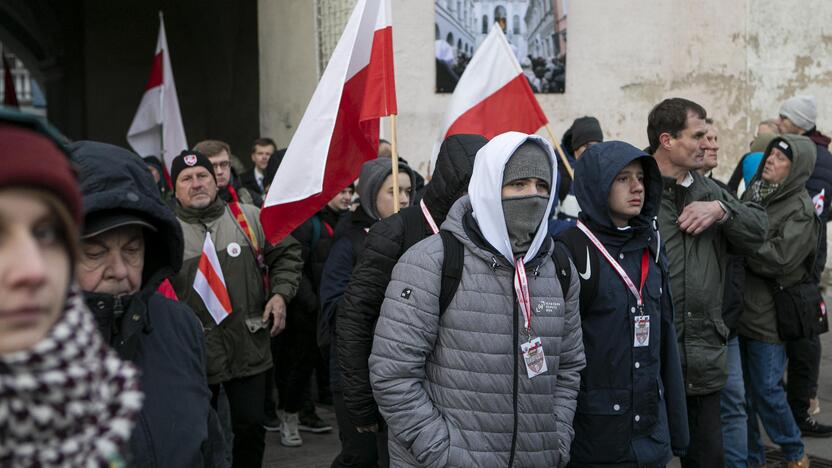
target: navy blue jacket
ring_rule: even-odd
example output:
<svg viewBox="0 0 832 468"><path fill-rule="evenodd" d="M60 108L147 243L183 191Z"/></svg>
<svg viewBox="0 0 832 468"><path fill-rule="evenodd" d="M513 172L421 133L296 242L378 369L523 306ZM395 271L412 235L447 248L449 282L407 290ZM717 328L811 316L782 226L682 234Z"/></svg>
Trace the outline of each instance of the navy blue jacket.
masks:
<svg viewBox="0 0 832 468"><path fill-rule="evenodd" d="M825 190L825 202L820 216L822 228L820 235L818 253L813 271L813 279L816 283L820 283L820 277L825 266L827 254L827 245L826 236L827 224L830 220L830 205L832 201L832 156L828 149L831 139L813 128L804 135L808 137L817 145L817 156L814 169L805 185L810 197L814 197L823 190Z"/></svg>
<svg viewBox="0 0 832 468"><path fill-rule="evenodd" d="M141 370L140 387L145 396L142 409L130 440L131 465L145 467L168 466L184 467L225 466L224 440L216 414L210 406L211 394L207 385L202 325L189 307L161 296L156 290L163 280L177 272L182 263L184 246L181 228L173 213L162 201L154 180L140 158L127 150L103 143L81 141L70 145L73 163L77 164L84 206L85 219L89 220L100 214L114 212L135 214L153 226L156 232L144 229L145 255L141 289L136 293L117 297L107 294L85 292L86 301L106 342L124 359L132 361Z"/></svg>
<svg viewBox="0 0 832 468"><path fill-rule="evenodd" d="M634 317L639 314L636 299L612 267L587 239L587 245L598 257L598 271L580 271L597 283L597 293L593 302L581 304L582 327L587 365L583 370L576 414L573 423L575 436L571 449L571 466L605 465L614 466L665 465L674 455L684 454L689 440L684 386L673 320L673 311L668 288L667 262L654 223L660 206L662 182L655 160L629 144L612 141L591 146L576 165L575 192L582 210L580 217L623 268L638 288L641 276L641 259L646 248L649 253L649 270L643 289L644 315L649 315L649 340L647 346L634 347ZM641 161L645 174L645 200L641 214L630 220L630 226L622 231L613 224L608 205L609 192L616 176L626 165L637 159Z"/></svg>

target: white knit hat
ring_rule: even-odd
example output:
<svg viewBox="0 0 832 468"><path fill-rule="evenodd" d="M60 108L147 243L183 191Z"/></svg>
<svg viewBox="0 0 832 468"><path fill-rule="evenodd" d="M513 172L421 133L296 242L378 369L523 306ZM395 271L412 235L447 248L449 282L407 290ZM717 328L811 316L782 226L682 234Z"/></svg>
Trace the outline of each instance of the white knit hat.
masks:
<svg viewBox="0 0 832 468"><path fill-rule="evenodd" d="M816 100L814 96L807 95L793 97L784 102L779 111L780 115L787 118L798 127L807 131L812 129L815 125L817 114Z"/></svg>

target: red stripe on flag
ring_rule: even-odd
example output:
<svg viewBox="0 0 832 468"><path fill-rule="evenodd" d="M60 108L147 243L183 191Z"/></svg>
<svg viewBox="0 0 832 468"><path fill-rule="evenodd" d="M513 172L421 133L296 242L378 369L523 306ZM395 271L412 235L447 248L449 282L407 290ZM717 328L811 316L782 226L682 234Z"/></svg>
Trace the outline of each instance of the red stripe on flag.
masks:
<svg viewBox="0 0 832 468"><path fill-rule="evenodd" d="M457 134L480 134L490 139L497 135L510 131L518 131L526 133L534 133L548 122L533 93L524 74L520 74L501 88L462 114L450 127L446 133L445 137Z"/></svg>
<svg viewBox="0 0 832 468"><path fill-rule="evenodd" d="M392 27L389 26L374 32L369 64L366 68L367 72L366 81L368 85L364 95L364 101L359 115L361 120L376 118L393 114L397 114L397 106L394 75L393 46L392 37Z"/></svg>
<svg viewBox="0 0 832 468"><path fill-rule="evenodd" d="M163 51L156 54L153 61L149 78L145 87L145 90L147 90L163 85Z"/></svg>
<svg viewBox="0 0 832 468"><path fill-rule="evenodd" d="M207 255L203 253L200 258L198 265L198 269L203 273L212 291L226 312L230 314L232 309L229 297L225 286L217 273L214 269Z"/></svg>
<svg viewBox="0 0 832 468"><path fill-rule="evenodd" d="M320 209L338 193L356 179L364 162L376 158L378 150L379 120L376 118L360 121L360 114L367 90L369 71L373 63L362 69L345 83L327 156L322 191L318 194L299 201L270 206L261 210L260 220L270 243L277 243Z"/></svg>

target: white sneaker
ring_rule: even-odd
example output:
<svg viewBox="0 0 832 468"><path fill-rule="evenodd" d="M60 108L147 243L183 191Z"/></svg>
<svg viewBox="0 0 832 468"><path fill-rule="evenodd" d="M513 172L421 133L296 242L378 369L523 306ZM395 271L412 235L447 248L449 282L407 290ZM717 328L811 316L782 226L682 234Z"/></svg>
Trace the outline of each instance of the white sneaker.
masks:
<svg viewBox="0 0 832 468"><path fill-rule="evenodd" d="M298 413L286 413L282 420L283 421L281 429L281 444L287 447L302 447L303 441L299 432L299 417Z"/></svg>

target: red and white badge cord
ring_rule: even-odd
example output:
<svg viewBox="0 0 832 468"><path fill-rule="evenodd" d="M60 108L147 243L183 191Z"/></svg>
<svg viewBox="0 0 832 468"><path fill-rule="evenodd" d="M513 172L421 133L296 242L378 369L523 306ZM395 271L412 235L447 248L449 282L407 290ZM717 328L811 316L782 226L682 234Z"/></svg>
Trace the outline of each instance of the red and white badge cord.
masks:
<svg viewBox="0 0 832 468"><path fill-rule="evenodd" d="M420 200L420 205L422 212L426 221L432 230L433 234L437 234L439 231L439 229L428 209L424 201L425 200Z"/></svg>
<svg viewBox="0 0 832 468"><path fill-rule="evenodd" d="M643 311L643 297L642 293L649 269L649 258L648 249L644 248L641 261L641 276L640 287L637 289L632 281L617 261L611 256L603 245L589 229L584 223L579 220L577 226L597 248L620 277L632 294L635 296L639 309Z"/></svg>
<svg viewBox="0 0 832 468"><path fill-rule="evenodd" d="M520 307L524 317L526 331L530 341L532 330L531 326L532 322L532 316L531 303L525 267L523 261L523 255L517 257L515 264L515 270L514 285L517 295Z"/></svg>

